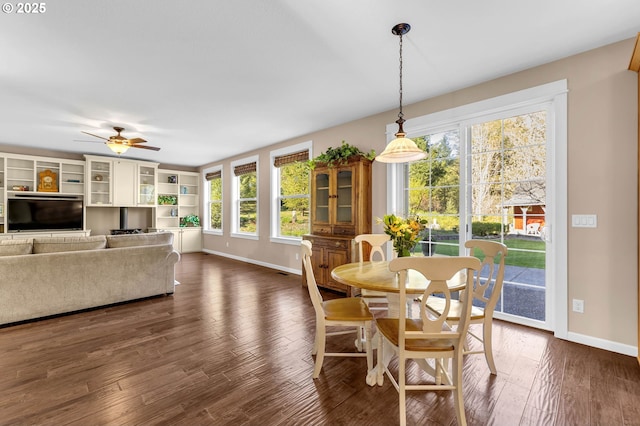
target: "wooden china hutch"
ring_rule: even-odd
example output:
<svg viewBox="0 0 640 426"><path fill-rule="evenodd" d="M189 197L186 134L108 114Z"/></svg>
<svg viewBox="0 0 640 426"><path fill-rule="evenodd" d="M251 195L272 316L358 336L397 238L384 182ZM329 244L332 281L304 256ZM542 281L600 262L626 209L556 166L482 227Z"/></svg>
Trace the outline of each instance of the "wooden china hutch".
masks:
<svg viewBox="0 0 640 426"><path fill-rule="evenodd" d="M337 266L355 261L357 257L354 237L359 234L371 233L372 225L372 203L371 199L372 161L362 156L351 157L347 162L331 165L320 163L313 169L311 180L311 234L304 235L303 239L312 242L312 262L314 275L318 286L351 295L351 287L335 282L331 277L331 271ZM303 273L303 285L307 284Z"/></svg>
<svg viewBox="0 0 640 426"><path fill-rule="evenodd" d="M640 32L639 32L636 41L630 64L628 69L640 73ZM638 274L639 278L638 293L638 345L640 348L640 259L638 260L639 267ZM640 74L638 75L638 103L639 101L638 110L638 143L640 147ZM640 364L640 349L639 347L638 361ZM639 186L640 188L640 173L638 177ZM640 230L639 232L638 239L640 243ZM638 162L640 167L640 154L639 156ZM640 215L639 217L639 231L640 229ZM640 246L639 248L639 254L640 252ZM640 200L640 193L639 198ZM640 212L640 205L639 210Z"/></svg>

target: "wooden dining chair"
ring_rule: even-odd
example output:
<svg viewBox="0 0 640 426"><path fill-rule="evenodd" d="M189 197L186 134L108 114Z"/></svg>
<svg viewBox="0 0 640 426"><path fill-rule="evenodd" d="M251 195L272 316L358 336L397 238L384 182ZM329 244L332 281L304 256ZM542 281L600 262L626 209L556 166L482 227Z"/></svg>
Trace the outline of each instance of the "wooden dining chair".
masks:
<svg viewBox="0 0 640 426"><path fill-rule="evenodd" d="M505 270L505 260L507 256L508 250L504 244L493 241L472 239L465 242L465 247L470 250L469 254L482 260L482 271L477 275L472 291L466 290L461 294L461 298L471 298L473 305L471 309L470 324L482 324L482 337L475 333L473 328L469 328L468 335L482 344L482 350L470 350L469 346L465 343L465 354L484 354L491 373L496 376L497 372L493 356L492 343L492 332L493 314L502 290ZM447 317L447 323L454 326L460 322L460 315L464 308L460 301L452 300ZM427 307L432 313L441 314L444 309L444 300L432 296L427 302Z"/></svg>
<svg viewBox="0 0 640 426"><path fill-rule="evenodd" d="M355 237L355 241L358 247L359 262L364 262L364 244L366 243L370 245L369 260L375 260L377 256L378 260L385 261L386 257L383 250L384 245L390 240L390 236L386 234L360 234ZM388 304L386 293L372 290L362 289L361 292L361 296L367 305L372 310L387 310ZM371 305L375 303L375 307Z"/></svg>
<svg viewBox="0 0 640 426"><path fill-rule="evenodd" d="M447 327L446 320L452 300L447 281L453 278L461 270L466 271L466 281L469 286L473 284L474 272L480 270L480 260L472 256L456 257L403 257L392 260L388 268L393 272L399 272L398 281L399 285L400 309L399 318L380 318L376 321L378 332L378 359L385 359L384 352L391 349L398 356L397 379L386 364L378 362L378 383L382 383L383 374L387 375L399 394L399 417L401 426L406 424L406 392L417 390L453 390L455 410L458 425L466 425L462 388L463 358L464 342L469 321L471 306L470 301L463 302L459 325L454 331ZM423 275L429 282L419 304L419 315L417 319L408 318L406 309L407 293L405 285L409 268ZM413 360L425 370L431 365L425 359L433 360L432 374L435 380L425 383L407 383L407 360ZM428 312L425 303L432 294L438 294L445 302L445 310L438 315ZM451 374L448 367L448 360L451 360Z"/></svg>
<svg viewBox="0 0 640 426"><path fill-rule="evenodd" d="M316 330L312 354L316 355L315 365L312 378L318 378L323 365L324 357L366 357L367 363L367 371L371 370L373 365L371 338L372 323L374 318L364 301L360 298L350 297L324 301L316 283L311 261L312 249L312 243L306 240L301 242L301 247L304 271L309 292L315 312L316 322ZM354 333L359 337L362 333L364 329L364 338L365 352L326 352L326 337ZM330 331L326 329L336 327L351 327L349 330Z"/></svg>

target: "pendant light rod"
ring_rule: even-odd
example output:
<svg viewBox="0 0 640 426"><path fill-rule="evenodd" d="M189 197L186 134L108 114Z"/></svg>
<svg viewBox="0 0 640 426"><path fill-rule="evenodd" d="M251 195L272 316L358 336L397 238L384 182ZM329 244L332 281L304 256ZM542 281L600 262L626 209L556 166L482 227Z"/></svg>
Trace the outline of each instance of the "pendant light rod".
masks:
<svg viewBox="0 0 640 426"><path fill-rule="evenodd" d="M403 72L403 38L402 36L406 34L410 31L411 27L408 23L400 23L395 25L392 29L392 33L397 36L399 36L399 104L399 110L397 123L399 127L398 133L404 134L403 125L404 121L403 106L403 86L402 82Z"/></svg>

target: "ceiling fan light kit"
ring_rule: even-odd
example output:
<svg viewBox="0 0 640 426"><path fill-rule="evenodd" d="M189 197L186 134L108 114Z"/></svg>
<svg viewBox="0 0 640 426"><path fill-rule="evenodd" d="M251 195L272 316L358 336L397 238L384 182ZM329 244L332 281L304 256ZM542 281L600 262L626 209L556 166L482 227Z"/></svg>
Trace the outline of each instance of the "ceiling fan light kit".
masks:
<svg viewBox="0 0 640 426"><path fill-rule="evenodd" d="M125 153L129 148L129 146L123 143L110 141L105 144L114 152L119 155Z"/></svg>
<svg viewBox="0 0 640 426"><path fill-rule="evenodd" d="M141 138L128 139L122 136L121 137L121 132L125 130L123 127L114 126L113 128L117 133L117 135L111 136L108 139L91 133L82 131L83 133L105 140L105 144L115 153L119 155L125 153L130 148L139 148L157 151L161 149L159 148L140 144L146 143L147 141Z"/></svg>
<svg viewBox="0 0 640 426"><path fill-rule="evenodd" d="M410 139L405 137L405 133L403 129L404 117L402 109L402 97L403 93L402 80L402 68L403 64L402 49L402 36L410 31L411 26L406 23L402 23L395 25L392 29L392 33L400 37L400 44L399 64L400 74L399 97L399 111L397 123L398 125L398 132L395 134L396 138L390 142L382 153L375 157L375 160L386 163L400 163L420 160L427 156L426 152L422 150Z"/></svg>

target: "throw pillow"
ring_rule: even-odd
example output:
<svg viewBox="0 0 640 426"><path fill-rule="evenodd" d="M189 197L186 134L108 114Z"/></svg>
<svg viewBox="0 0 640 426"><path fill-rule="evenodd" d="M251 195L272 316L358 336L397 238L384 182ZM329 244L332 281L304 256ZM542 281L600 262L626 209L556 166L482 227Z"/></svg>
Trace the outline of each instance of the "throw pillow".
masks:
<svg viewBox="0 0 640 426"><path fill-rule="evenodd" d="M33 251L35 254L86 250L98 249L102 249L106 248L106 239L104 235L98 235L100 236L77 237L39 237L34 238Z"/></svg>
<svg viewBox="0 0 640 426"><path fill-rule="evenodd" d="M5 256L22 255L31 254L33 250L33 246L31 240L2 240L0 243L0 256Z"/></svg>
<svg viewBox="0 0 640 426"><path fill-rule="evenodd" d="M173 233L169 232L154 232L156 233L135 234L113 235L106 235L108 248L116 248L140 246L153 245L173 244Z"/></svg>

